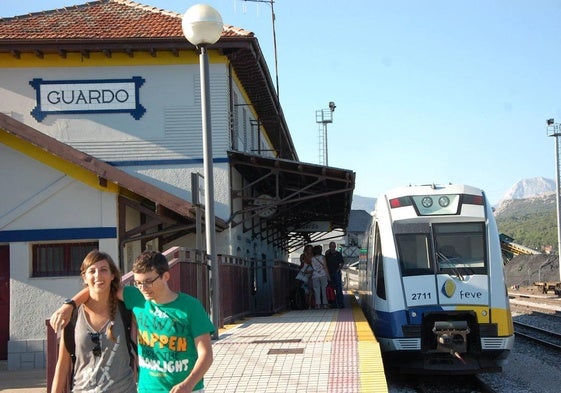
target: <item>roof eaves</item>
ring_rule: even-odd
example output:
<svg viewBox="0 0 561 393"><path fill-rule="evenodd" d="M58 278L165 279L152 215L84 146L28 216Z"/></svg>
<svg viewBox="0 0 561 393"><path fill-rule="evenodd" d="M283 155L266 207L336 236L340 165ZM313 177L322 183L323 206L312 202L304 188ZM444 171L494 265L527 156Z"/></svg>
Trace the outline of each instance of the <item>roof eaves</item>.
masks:
<svg viewBox="0 0 561 393"><path fill-rule="evenodd" d="M194 220L192 205L188 202L155 186L125 172L59 141L25 124L18 121L7 115L0 113L0 128L22 140L50 153L55 156L79 166L140 196L159 204L189 219ZM216 217L216 225L223 230L228 225L222 220Z"/></svg>

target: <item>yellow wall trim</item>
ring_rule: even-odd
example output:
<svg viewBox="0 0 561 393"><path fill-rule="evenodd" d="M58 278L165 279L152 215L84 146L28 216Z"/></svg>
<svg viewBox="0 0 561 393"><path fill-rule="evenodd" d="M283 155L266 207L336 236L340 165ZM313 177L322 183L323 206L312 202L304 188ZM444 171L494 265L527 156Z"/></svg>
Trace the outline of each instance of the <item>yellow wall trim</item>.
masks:
<svg viewBox="0 0 561 393"><path fill-rule="evenodd" d="M18 138L12 134L0 128L0 143L5 145L23 154L65 174L91 187L106 192L119 193L119 186L111 182L107 182L107 186L102 188L99 184L97 175L88 170L67 161L44 150L37 146L31 144Z"/></svg>

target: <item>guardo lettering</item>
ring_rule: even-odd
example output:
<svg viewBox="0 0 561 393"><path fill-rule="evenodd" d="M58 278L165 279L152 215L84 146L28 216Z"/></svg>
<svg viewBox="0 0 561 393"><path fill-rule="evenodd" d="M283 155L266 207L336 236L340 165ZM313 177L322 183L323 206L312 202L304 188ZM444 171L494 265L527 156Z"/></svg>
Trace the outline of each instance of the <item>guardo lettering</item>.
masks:
<svg viewBox="0 0 561 393"><path fill-rule="evenodd" d="M139 344L153 348L157 346L161 349L166 347L172 351L183 352L187 351L187 339L184 337L161 335L154 333L150 333L146 331L139 331Z"/></svg>
<svg viewBox="0 0 561 393"><path fill-rule="evenodd" d="M100 90L56 90L50 91L47 95L47 101L51 104L58 104L63 103L67 105L92 104L110 104L115 102L124 103L129 100L129 94L127 90L119 89L114 91L109 89L102 89Z"/></svg>
<svg viewBox="0 0 561 393"><path fill-rule="evenodd" d="M482 292L473 292L460 290L459 292L461 300L462 299L479 299L483 296Z"/></svg>

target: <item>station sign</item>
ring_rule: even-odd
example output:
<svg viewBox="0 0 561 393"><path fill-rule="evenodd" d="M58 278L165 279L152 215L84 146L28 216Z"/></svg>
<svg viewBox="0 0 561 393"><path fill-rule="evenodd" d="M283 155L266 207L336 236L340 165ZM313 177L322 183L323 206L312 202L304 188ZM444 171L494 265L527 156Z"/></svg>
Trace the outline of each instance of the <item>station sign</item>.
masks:
<svg viewBox="0 0 561 393"><path fill-rule="evenodd" d="M138 121L147 110L139 102L139 90L146 80L138 75L128 79L79 80L44 80L40 78L35 78L28 83L36 90L36 107L31 111L31 115L40 123L48 114L120 113L128 113Z"/></svg>

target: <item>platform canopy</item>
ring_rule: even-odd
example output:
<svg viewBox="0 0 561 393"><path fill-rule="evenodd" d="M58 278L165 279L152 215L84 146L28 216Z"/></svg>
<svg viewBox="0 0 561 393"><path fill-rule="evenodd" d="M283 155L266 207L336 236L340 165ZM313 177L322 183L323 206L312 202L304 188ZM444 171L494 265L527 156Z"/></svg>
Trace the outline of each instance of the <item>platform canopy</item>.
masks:
<svg viewBox="0 0 561 393"><path fill-rule="evenodd" d="M243 186L239 189L232 189L232 199L233 213L231 219L232 225L244 225L244 232L252 230L283 248L291 250L313 241L333 231L337 231L337 237L347 229L355 181L355 173L349 170L282 159L266 157L244 153L229 151L228 154L231 170L240 174L243 180Z"/></svg>

